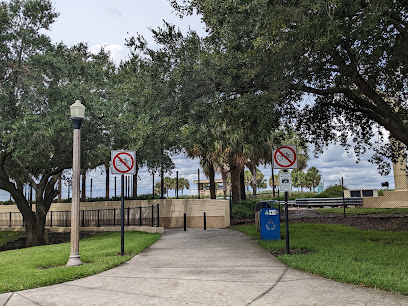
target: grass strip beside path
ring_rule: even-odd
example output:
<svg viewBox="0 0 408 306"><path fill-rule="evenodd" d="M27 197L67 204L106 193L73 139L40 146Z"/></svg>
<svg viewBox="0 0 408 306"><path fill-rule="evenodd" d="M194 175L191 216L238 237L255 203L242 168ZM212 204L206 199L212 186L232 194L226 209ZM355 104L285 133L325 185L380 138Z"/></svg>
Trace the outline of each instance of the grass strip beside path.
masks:
<svg viewBox="0 0 408 306"><path fill-rule="evenodd" d="M113 233L104 233L96 235L92 237L80 240L80 257L83 265L76 267L66 267L70 251L70 244L68 243L50 245L0 252L0 261L1 265L0 280L0 293L21 290L55 284L89 276L109 269L119 265L125 262L151 245L158 240L161 236L160 234L150 234L142 232L125 232L125 256L120 256L120 232Z"/></svg>
<svg viewBox="0 0 408 306"><path fill-rule="evenodd" d="M271 241L260 241L260 237L254 225L235 226L233 228L249 235L259 242L264 248L272 252L280 260L290 267L320 275L324 277L338 281L375 288L408 295L408 236L407 232L365 231L342 225L334 225L303 223L295 223L290 225L290 247L294 255L281 255L285 249L285 240ZM284 224L281 229L284 238Z"/></svg>

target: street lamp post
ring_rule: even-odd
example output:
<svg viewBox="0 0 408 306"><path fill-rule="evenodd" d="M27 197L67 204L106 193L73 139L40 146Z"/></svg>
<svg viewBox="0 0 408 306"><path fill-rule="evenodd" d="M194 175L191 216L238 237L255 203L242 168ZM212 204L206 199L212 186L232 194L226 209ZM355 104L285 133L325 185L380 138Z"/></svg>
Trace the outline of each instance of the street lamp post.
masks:
<svg viewBox="0 0 408 306"><path fill-rule="evenodd" d="M73 163L72 170L73 168L72 187L72 197L71 220L71 236L70 240L71 246L69 259L66 266L78 266L82 264L79 253L79 235L80 213L80 128L85 112L85 106L78 100L70 106L71 115L71 119L73 122L74 127L73 138Z"/></svg>

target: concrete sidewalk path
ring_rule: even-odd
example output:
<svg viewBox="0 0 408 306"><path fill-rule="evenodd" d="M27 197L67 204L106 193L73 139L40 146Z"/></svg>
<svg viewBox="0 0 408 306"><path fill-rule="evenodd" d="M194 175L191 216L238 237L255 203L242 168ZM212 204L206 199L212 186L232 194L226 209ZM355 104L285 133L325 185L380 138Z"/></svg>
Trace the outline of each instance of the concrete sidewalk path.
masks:
<svg viewBox="0 0 408 306"><path fill-rule="evenodd" d="M49 305L227 305L400 305L408 305L408 297L372 289L343 284L288 268L247 236L239 232L231 230L216 230L189 229L185 232L181 230L168 230L162 238L148 249L121 266L99 274L78 280L51 286L0 295L0 305L14 306Z"/></svg>

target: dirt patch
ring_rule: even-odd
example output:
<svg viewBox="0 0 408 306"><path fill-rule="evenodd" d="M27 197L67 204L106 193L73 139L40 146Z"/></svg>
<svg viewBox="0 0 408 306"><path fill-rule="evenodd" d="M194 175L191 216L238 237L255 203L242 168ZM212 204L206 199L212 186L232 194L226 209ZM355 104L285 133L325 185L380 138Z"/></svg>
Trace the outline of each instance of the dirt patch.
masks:
<svg viewBox="0 0 408 306"><path fill-rule="evenodd" d="M299 223L301 222L329 224L341 224L350 226L365 230L393 231L408 231L408 216L403 216L399 215L393 216L373 216L350 216L342 217L344 216L328 217L315 217L293 218L289 218L290 222Z"/></svg>
<svg viewBox="0 0 408 306"><path fill-rule="evenodd" d="M313 251L306 248L297 248L293 249L289 249L290 254L293 255L301 255L314 253ZM287 254L285 248L280 248L282 249L273 249L270 251L272 255L277 256L283 255Z"/></svg>
<svg viewBox="0 0 408 306"><path fill-rule="evenodd" d="M361 215L349 215L343 216L335 214L325 214L319 213L313 210L291 210L289 213L289 218L290 222L299 223L311 223L334 224L341 224L358 228L364 230L394 231L408 231L408 214L383 214Z"/></svg>

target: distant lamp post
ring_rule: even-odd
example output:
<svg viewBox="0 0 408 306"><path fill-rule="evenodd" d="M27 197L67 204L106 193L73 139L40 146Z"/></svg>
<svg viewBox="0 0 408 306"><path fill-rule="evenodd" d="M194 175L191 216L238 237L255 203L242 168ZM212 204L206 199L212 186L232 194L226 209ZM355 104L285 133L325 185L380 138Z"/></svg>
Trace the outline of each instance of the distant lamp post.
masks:
<svg viewBox="0 0 408 306"><path fill-rule="evenodd" d="M78 266L82 264L79 254L79 235L80 213L80 128L85 112L85 106L78 100L70 106L71 115L71 119L73 122L74 127L73 138L73 160L72 195L71 220L71 237L70 241L71 245L70 254L67 266Z"/></svg>

